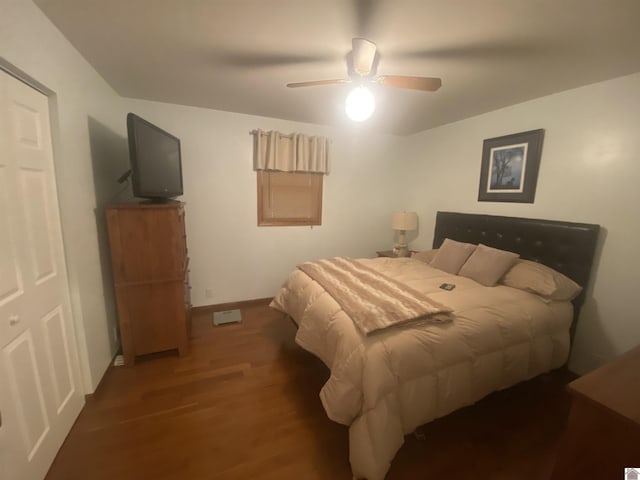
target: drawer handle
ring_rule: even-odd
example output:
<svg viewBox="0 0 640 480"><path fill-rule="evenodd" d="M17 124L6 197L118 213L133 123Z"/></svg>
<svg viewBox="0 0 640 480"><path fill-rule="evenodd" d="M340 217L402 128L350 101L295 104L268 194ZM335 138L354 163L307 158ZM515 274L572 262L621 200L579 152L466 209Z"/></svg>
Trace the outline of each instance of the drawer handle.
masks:
<svg viewBox="0 0 640 480"><path fill-rule="evenodd" d="M9 325L12 326L17 325L20 321L20 319L18 315L14 314L9 317Z"/></svg>

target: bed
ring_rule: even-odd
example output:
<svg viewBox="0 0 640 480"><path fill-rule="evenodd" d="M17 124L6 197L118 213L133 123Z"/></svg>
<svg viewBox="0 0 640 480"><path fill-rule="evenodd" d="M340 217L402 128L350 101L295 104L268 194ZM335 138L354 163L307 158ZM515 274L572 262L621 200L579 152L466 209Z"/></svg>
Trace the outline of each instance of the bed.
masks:
<svg viewBox="0 0 640 480"><path fill-rule="evenodd" d="M330 293L300 268L293 271L270 305L291 317L297 325L296 343L322 360L332 373L319 394L328 418L349 427L350 461L354 478L382 480L406 436L419 426L479 400L489 394L564 365L567 360L575 321L586 294L586 288L572 301L558 301L506 285L484 286L469 278L452 275L417 259L358 259L357 264L429 298L453 311L451 322L430 322L385 329L366 336ZM439 248L446 239L487 246L520 254L521 259L534 261L550 267L587 288L600 227L589 224L448 212L437 212L433 249ZM439 287L445 283L455 284L450 292Z"/></svg>

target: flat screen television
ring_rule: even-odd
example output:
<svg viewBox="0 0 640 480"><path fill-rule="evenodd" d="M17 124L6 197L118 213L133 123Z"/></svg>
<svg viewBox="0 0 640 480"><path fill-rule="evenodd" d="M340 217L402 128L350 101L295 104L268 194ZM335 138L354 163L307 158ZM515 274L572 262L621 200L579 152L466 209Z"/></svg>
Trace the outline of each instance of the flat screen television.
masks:
<svg viewBox="0 0 640 480"><path fill-rule="evenodd" d="M130 112L127 116L127 125L133 193L137 197L150 199L154 201L162 202L183 194L183 189L180 142L178 138L136 115Z"/></svg>

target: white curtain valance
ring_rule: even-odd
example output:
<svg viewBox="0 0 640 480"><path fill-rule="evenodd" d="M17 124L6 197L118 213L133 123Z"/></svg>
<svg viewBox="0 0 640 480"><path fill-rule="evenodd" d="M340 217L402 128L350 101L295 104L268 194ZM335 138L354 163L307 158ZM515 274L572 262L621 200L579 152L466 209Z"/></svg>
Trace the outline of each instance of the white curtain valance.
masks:
<svg viewBox="0 0 640 480"><path fill-rule="evenodd" d="M274 170L288 172L298 172L329 173L329 139L325 137L311 136L296 133L287 135L276 131L265 132L261 130L253 130L254 139L254 170Z"/></svg>

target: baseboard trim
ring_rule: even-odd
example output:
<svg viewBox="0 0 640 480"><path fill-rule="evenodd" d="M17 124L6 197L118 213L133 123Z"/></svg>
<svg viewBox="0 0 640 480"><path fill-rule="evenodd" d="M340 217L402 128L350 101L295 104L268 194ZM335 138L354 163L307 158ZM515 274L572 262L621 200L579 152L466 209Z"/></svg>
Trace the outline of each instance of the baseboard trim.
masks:
<svg viewBox="0 0 640 480"><path fill-rule="evenodd" d="M221 311L246 308L270 303L273 297L265 297L267 298L262 298L240 301L194 307L192 309L193 314L209 313Z"/></svg>

